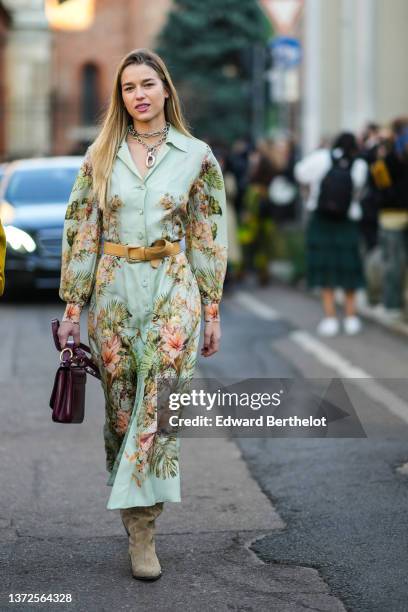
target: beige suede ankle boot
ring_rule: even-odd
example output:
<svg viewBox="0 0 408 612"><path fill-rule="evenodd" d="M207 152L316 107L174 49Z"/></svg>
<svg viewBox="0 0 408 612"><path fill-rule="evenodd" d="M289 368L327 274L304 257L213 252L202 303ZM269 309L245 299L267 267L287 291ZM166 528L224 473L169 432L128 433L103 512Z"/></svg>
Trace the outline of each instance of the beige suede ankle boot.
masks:
<svg viewBox="0 0 408 612"><path fill-rule="evenodd" d="M128 536L130 535L128 530L127 523L127 519L125 514L126 510L127 509L121 509L120 512L121 517L123 525Z"/></svg>
<svg viewBox="0 0 408 612"><path fill-rule="evenodd" d="M161 577L161 569L159 561L156 555L154 538L155 530L155 520L163 510L163 502L158 502L154 506L144 507L134 507L120 510L123 523L129 535L129 554L131 559L132 573L135 578L143 580L155 580Z"/></svg>

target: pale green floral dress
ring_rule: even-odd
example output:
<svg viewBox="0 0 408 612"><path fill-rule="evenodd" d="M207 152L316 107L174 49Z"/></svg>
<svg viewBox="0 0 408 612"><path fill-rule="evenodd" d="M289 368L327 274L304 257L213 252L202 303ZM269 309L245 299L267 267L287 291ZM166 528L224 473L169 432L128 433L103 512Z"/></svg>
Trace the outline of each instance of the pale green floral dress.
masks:
<svg viewBox="0 0 408 612"><path fill-rule="evenodd" d="M89 301L88 335L93 357L100 367L106 404L104 431L108 485L112 486L107 509L152 505L160 501L180 502L179 440L176 435L162 435L157 430L157 379L173 375L178 380L190 380L194 372L199 339L202 305L207 317L217 317L226 269L227 255L226 207L223 178L219 165L209 146L201 140L184 135L171 125L166 143L159 150L156 162L144 178L138 173L125 139L121 142L114 164L108 194L108 204L103 215L92 195L92 167L89 153L85 156L70 197L64 225L60 297L67 303L64 319L78 320L82 307ZM127 262L125 258L103 254L103 241L149 247L156 240L162 238L172 241L184 239L185 250L176 255L164 258L155 269L149 261Z"/></svg>

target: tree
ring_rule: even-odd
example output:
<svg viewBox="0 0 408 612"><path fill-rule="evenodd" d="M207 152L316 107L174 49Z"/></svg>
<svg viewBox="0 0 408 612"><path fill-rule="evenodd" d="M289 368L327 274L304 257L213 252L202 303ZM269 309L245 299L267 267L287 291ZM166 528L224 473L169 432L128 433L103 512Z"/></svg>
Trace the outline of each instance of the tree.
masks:
<svg viewBox="0 0 408 612"><path fill-rule="evenodd" d="M269 23L255 0L174 0L167 22L158 39L157 51L165 61L181 98L184 112L196 135L203 138L228 144L237 137L250 137L251 131L254 49L264 49L265 43L271 34Z"/></svg>

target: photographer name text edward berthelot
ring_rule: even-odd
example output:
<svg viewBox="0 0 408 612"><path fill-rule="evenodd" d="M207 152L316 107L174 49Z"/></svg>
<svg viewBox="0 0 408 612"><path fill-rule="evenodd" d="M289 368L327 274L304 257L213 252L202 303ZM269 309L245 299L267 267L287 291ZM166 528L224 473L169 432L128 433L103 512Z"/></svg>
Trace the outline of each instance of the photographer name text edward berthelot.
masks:
<svg viewBox="0 0 408 612"><path fill-rule="evenodd" d="M169 419L169 424L173 427L265 427L327 427L327 417L316 417L310 416L301 418L297 416L293 416L282 418L278 418L273 415L259 415L258 417L246 418L238 418L230 416L218 415L212 417L200 415L190 418L180 417L176 415L172 415Z"/></svg>

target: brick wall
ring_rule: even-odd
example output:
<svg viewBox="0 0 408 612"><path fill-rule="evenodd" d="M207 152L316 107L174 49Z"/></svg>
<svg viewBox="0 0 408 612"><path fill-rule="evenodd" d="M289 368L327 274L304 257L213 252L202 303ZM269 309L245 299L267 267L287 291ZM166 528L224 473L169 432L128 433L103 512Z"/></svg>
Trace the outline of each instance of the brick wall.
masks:
<svg viewBox="0 0 408 612"><path fill-rule="evenodd" d="M81 109L82 71L85 64L91 63L98 68L98 82L97 93L99 110L103 110L108 102L117 65L123 56L135 47L153 47L155 37L166 20L166 15L172 0L96 0L96 15L93 25L87 31L73 32L54 31L53 35L52 54L52 128L51 133L53 154L67 154L81 150L83 141L92 140L96 133L97 126L82 126L81 121Z"/></svg>

